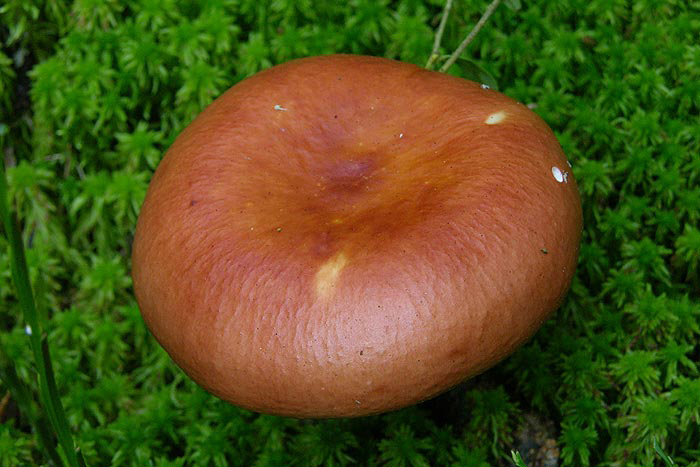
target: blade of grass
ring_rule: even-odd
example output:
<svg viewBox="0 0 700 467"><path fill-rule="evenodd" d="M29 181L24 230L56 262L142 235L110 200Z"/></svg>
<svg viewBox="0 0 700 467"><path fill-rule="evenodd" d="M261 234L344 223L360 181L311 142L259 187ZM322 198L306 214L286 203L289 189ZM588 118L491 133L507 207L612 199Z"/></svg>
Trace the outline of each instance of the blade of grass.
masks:
<svg viewBox="0 0 700 467"><path fill-rule="evenodd" d="M439 50L446 23L448 18L451 11L453 0L446 0L446 2L440 22L435 37L432 51L430 56L425 66L426 69L431 70L435 62L439 57Z"/></svg>
<svg viewBox="0 0 700 467"><path fill-rule="evenodd" d="M44 334L41 339L41 344L42 358L44 366L44 372L46 376L42 390L45 394L46 401L51 407L51 411L54 415L56 425L55 426L61 446L62 446L67 457L76 463L75 465L81 466L86 465L73 441L62 404L58 396L58 391L55 381L49 349L47 336ZM69 455L67 450L71 451Z"/></svg>
<svg viewBox="0 0 700 467"><path fill-rule="evenodd" d="M31 396L31 392L28 386L22 382L16 372L14 365L5 352L1 345L0 348L0 378L10 391L22 415L27 418L35 431L46 456L56 465L62 465L63 461L55 448L55 437L49 429L49 425L41 412L37 409L36 404Z"/></svg>
<svg viewBox="0 0 700 467"><path fill-rule="evenodd" d="M11 261L11 274L14 282L18 300L28 327L28 332L39 380L41 404L58 437L59 445L63 451L68 465L76 467L84 464L84 459L74 444L58 393L48 350L48 346L38 314L31 287L24 249L19 226L16 218L10 210L4 164L0 163L0 216L9 245Z"/></svg>
<svg viewBox="0 0 700 467"><path fill-rule="evenodd" d="M442 72L446 72L456 61L467 47L473 40L481 29L482 29L486 22L494 12L501 2L501 0L493 0L477 23L467 36L450 57L442 66L439 71Z"/></svg>

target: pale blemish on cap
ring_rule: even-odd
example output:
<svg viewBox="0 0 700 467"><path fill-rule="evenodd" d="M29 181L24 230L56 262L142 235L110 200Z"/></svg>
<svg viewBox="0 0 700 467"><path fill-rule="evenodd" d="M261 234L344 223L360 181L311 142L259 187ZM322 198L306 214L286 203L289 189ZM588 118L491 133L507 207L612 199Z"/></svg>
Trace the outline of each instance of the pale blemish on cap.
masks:
<svg viewBox="0 0 700 467"><path fill-rule="evenodd" d="M484 123L488 125L493 125L498 124L505 120L507 114L503 111L499 111L497 112L492 114L487 117Z"/></svg>
<svg viewBox="0 0 700 467"><path fill-rule="evenodd" d="M340 274L347 264L348 260L347 256L342 252L340 252L321 265L315 276L315 287L318 297L329 298L337 285Z"/></svg>
<svg viewBox="0 0 700 467"><path fill-rule="evenodd" d="M274 106L274 110L279 111L287 111L288 109L281 106L282 105L277 104L275 105Z"/></svg>
<svg viewBox="0 0 700 467"><path fill-rule="evenodd" d="M399 136L400 139L403 138L404 134L402 133L400 133Z"/></svg>
<svg viewBox="0 0 700 467"><path fill-rule="evenodd" d="M562 170L555 166L553 166L551 170L552 174L557 182L562 183L568 183L568 172Z"/></svg>
<svg viewBox="0 0 700 467"><path fill-rule="evenodd" d="M485 90L489 90L490 88L490 86L486 84L481 84L481 88Z"/></svg>

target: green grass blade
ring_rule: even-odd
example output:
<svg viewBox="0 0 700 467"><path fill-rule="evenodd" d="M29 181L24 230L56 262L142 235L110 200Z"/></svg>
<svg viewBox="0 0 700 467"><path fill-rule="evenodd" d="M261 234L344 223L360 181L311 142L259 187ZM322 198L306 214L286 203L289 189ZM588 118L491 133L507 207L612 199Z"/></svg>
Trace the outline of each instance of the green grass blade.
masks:
<svg viewBox="0 0 700 467"><path fill-rule="evenodd" d="M11 263L11 273L25 321L29 327L29 337L37 371L39 375L40 397L43 407L50 422L58 437L59 443L65 455L68 465L78 467L79 463L77 453L59 397L52 368L48 346L37 312L36 304L32 291L21 234L17 219L10 210L4 165L0 163L0 214L10 249Z"/></svg>
<svg viewBox="0 0 700 467"><path fill-rule="evenodd" d="M55 465L62 465L63 461L55 448L56 442L55 437L49 429L49 425L40 411L34 406L36 405L31 396L31 392L27 385L22 382L17 374L13 363L7 356L1 345L0 347L0 378L10 391L22 414L28 419L35 430L45 454Z"/></svg>
<svg viewBox="0 0 700 467"><path fill-rule="evenodd" d="M9 210L7 185L4 168L0 166L0 215L2 218L5 234L8 240L11 256L11 271L17 294L18 299L26 321L33 330L38 330L38 319L31 289L28 278L29 276L20 233L16 220Z"/></svg>
<svg viewBox="0 0 700 467"><path fill-rule="evenodd" d="M83 459L81 464L78 460L80 451L75 447L65 413L65 412L58 396L58 391L54 376L49 349L47 336L43 335L41 341L41 347L44 367L45 379L42 383L45 387L44 389L55 418L55 426L59 439L60 443L72 465L85 465Z"/></svg>

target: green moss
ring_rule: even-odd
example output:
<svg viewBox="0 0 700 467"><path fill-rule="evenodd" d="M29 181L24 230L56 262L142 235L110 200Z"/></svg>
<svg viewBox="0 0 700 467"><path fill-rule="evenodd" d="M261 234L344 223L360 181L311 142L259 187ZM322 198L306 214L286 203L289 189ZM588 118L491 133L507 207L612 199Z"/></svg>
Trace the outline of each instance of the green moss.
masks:
<svg viewBox="0 0 700 467"><path fill-rule="evenodd" d="M546 436L556 443L562 465L650 465L661 457L654 444L680 464L698 465L700 440L700 229L700 45L700 5L697 1L615 0L506 2L514 8L500 7L463 55L494 76L503 92L535 108L556 132L571 162L583 199L585 229L578 270L568 300L530 343L500 365L437 400L391 414L350 421L304 421L253 414L218 401L187 379L146 331L135 303L129 275L129 250L135 222L150 176L165 150L193 117L229 86L261 69L296 57L336 52L372 54L425 64L442 9L443 0L267 1L7 0L0 9L0 143L8 168L9 192L23 224L22 234L39 310L44 312L58 386L70 427L89 465L504 465L519 448L529 464L536 462L521 434L531 417L544 421ZM38 392L25 326L10 278L7 238L0 236L0 345L21 380ZM0 465L40 465L45 459L24 415L6 411L0 427ZM453 51L490 2L456 0L439 54ZM10 386L0 381L0 400Z"/></svg>

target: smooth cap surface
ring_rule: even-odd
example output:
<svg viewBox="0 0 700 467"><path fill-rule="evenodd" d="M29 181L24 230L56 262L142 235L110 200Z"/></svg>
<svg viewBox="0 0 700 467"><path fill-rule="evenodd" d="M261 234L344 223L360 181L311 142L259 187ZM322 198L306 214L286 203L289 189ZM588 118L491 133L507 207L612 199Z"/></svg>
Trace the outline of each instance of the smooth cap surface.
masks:
<svg viewBox="0 0 700 467"><path fill-rule="evenodd" d="M574 272L582 224L579 192L564 154L548 126L524 105L476 83L394 61L372 57L339 55L300 59L264 71L232 87L199 115L174 142L154 174L137 225L132 258L135 293L148 328L181 368L208 391L238 406L262 412L303 417L359 416L398 408L429 398L497 363L530 337L562 301Z"/></svg>

